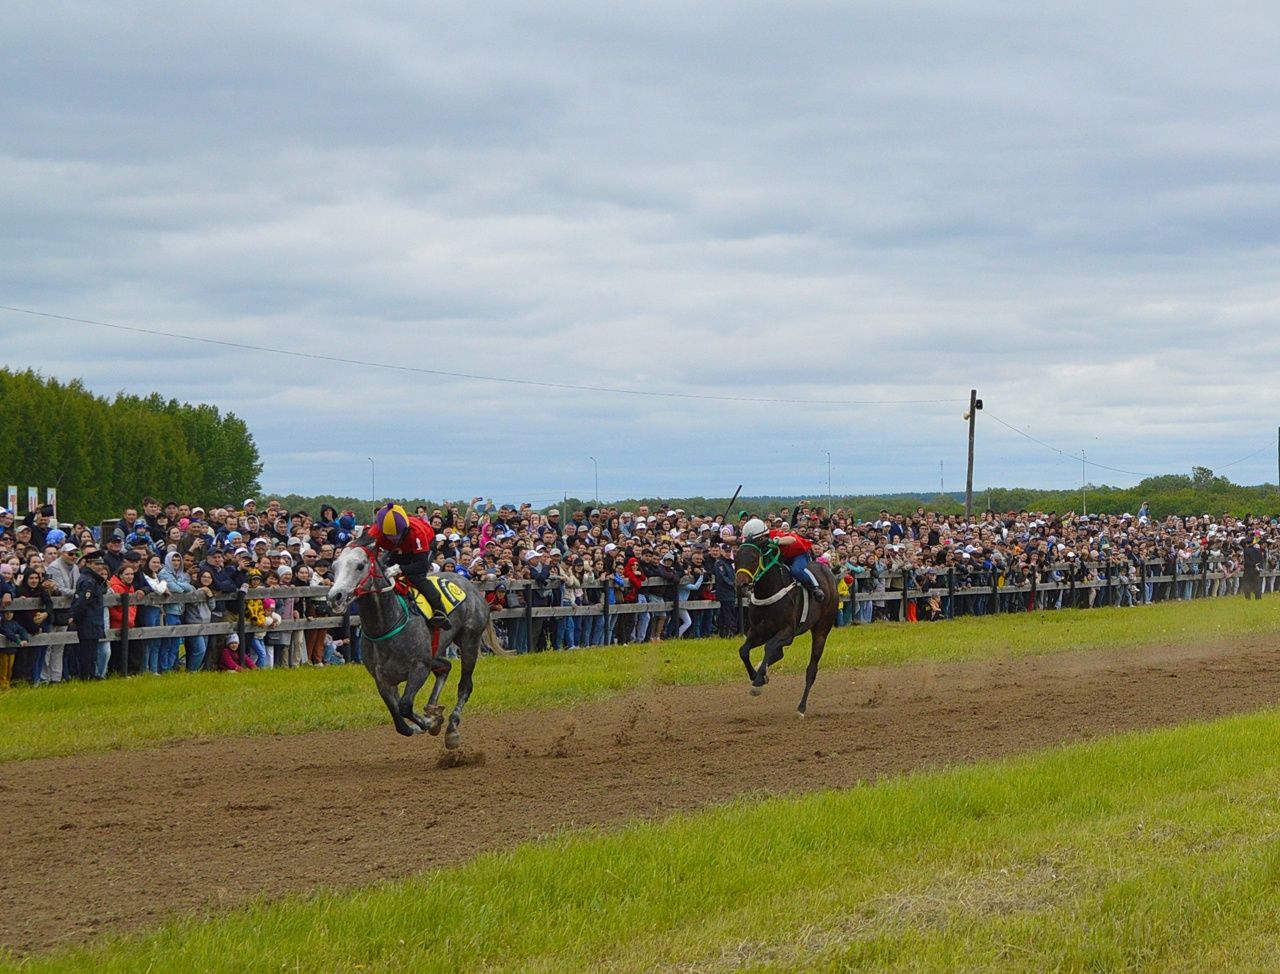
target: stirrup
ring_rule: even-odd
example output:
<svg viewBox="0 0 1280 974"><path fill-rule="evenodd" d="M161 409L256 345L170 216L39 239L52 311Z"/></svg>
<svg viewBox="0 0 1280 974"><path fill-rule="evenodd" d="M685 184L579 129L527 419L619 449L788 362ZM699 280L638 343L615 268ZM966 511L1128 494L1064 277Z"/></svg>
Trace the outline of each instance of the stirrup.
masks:
<svg viewBox="0 0 1280 974"><path fill-rule="evenodd" d="M810 594L815 601L820 603L825 601L825 594L820 586L810 589Z"/></svg>
<svg viewBox="0 0 1280 974"><path fill-rule="evenodd" d="M452 626L446 615L441 614L435 614L427 620L428 626L433 629L442 630L452 629Z"/></svg>

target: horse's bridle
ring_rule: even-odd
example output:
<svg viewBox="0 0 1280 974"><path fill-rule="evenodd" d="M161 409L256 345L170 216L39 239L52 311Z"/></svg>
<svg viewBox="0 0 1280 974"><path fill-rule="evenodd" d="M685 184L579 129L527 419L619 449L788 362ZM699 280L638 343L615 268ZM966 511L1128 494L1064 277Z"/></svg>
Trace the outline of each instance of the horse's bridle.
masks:
<svg viewBox="0 0 1280 974"><path fill-rule="evenodd" d="M753 572L745 568L736 569L735 575L744 574L749 576L748 580L743 587L753 585L768 571L780 562L780 552L775 545L767 543L762 547L757 543L750 541L743 543L742 547L750 547L759 552L760 558L756 568Z"/></svg>
<svg viewBox="0 0 1280 974"><path fill-rule="evenodd" d="M369 563L369 569L352 590L352 597L358 599L366 595L384 594L395 591L396 587L394 581L389 581L380 569L376 549L360 546L365 550ZM405 598L397 593L400 609L400 618L397 623L384 633L377 635L365 631L363 636L376 643L399 634L409 622L409 610ZM384 588L378 585L379 581L387 583Z"/></svg>
<svg viewBox="0 0 1280 974"><path fill-rule="evenodd" d="M394 582L389 582L384 574L380 569L376 550L372 548L361 546L366 553L369 563L368 570L352 590L352 597L357 599L367 594L384 594L395 589ZM379 586L379 582L387 583L385 587Z"/></svg>

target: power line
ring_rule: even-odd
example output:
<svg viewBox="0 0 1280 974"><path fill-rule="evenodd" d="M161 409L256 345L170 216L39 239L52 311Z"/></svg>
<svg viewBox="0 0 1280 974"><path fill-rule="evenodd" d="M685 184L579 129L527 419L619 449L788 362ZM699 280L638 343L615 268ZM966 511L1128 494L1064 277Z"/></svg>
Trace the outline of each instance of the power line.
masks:
<svg viewBox="0 0 1280 974"><path fill-rule="evenodd" d="M1080 461L1092 467L1142 477L1149 477L1155 475L1115 467L1088 460L1083 453L1079 455L1071 454L1051 445L1012 425L987 410L986 415L1012 431L1025 438L1042 446L1066 460ZM1264 447L1244 456L1225 464L1211 468L1217 470L1225 469L1251 459L1270 448Z"/></svg>
<svg viewBox="0 0 1280 974"><path fill-rule="evenodd" d="M1078 459L1092 467L1142 477L1149 477L1154 475L1147 473L1123 469L1087 460L1083 453L1078 457L1061 450L1023 431L1001 419L988 411L987 414L1005 427L1059 455L1064 459L1074 460Z"/></svg>
<svg viewBox="0 0 1280 974"><path fill-rule="evenodd" d="M1270 449L1270 447L1263 447L1248 455L1215 468L1213 469L1225 469L1250 459Z"/></svg>
<svg viewBox="0 0 1280 974"><path fill-rule="evenodd" d="M656 398L773 404L850 406L908 405L957 403L961 399L918 399L869 401L825 399L803 399L730 396L603 387L433 369L400 364L377 362L191 335L50 313L19 307L0 305L1 310L56 320L85 324L122 331L237 349L305 359L409 373L546 388Z"/></svg>

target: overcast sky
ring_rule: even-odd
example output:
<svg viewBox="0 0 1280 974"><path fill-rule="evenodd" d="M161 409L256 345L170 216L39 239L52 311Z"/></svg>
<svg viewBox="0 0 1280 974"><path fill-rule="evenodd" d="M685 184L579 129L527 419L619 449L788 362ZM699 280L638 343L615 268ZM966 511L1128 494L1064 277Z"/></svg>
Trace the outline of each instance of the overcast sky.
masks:
<svg viewBox="0 0 1280 974"><path fill-rule="evenodd" d="M0 304L139 328L433 370L635 391L850 403L812 405L646 397L454 378L253 352L0 311L5 363L84 381L97 393L152 392L214 403L247 419L264 457L266 490L367 495L373 456L379 494L531 499L592 495L595 456L602 498L643 495L825 493L829 450L835 493L936 489L963 489L968 389L980 390L975 485L1078 486L1081 454L1129 473L1090 468L1090 482L1119 484L1203 464L1246 484L1275 480L1280 397L1280 9L1274 4L948 3L609 4L223 3L7 4L0 8Z"/></svg>

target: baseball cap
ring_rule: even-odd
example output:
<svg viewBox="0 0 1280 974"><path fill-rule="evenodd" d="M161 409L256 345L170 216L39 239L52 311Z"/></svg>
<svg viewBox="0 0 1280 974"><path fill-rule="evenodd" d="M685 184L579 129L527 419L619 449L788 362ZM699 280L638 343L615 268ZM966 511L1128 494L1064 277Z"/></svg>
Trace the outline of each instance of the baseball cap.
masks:
<svg viewBox="0 0 1280 974"><path fill-rule="evenodd" d="M76 545L68 542L61 545L60 551L64 553L70 552L74 552L78 550Z"/></svg>
<svg viewBox="0 0 1280 974"><path fill-rule="evenodd" d="M243 501L242 506L256 505L256 500L252 498L247 498Z"/></svg>

